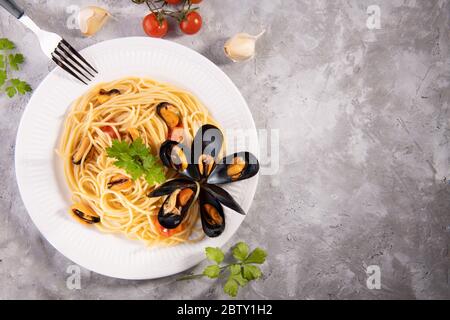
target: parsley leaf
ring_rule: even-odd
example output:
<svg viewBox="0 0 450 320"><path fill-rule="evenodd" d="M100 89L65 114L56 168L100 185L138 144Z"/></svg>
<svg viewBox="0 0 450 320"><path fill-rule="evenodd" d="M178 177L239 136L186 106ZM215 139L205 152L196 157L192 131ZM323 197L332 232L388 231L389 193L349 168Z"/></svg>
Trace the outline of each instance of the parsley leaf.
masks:
<svg viewBox="0 0 450 320"><path fill-rule="evenodd" d="M25 61L24 56L20 53L11 53L7 55L7 52L16 48L13 42L6 38L0 38L0 92L2 91L6 92L7 96L11 98L18 94L23 95L32 90L30 85L28 83L17 78L8 78L9 71L15 71L19 70L19 66Z"/></svg>
<svg viewBox="0 0 450 320"><path fill-rule="evenodd" d="M260 248L255 248L257 249L253 250L245 261L247 263L253 263L260 264L264 263L267 255L266 251Z"/></svg>
<svg viewBox="0 0 450 320"><path fill-rule="evenodd" d="M112 145L111 147L107 149L108 156L113 158L120 159L124 155L128 155L129 153L129 144L125 141L120 141L116 139L112 141Z"/></svg>
<svg viewBox="0 0 450 320"><path fill-rule="evenodd" d="M22 54L18 53L16 54L11 54L8 56L9 64L12 70L19 70L19 65L23 63L24 61L24 57Z"/></svg>
<svg viewBox="0 0 450 320"><path fill-rule="evenodd" d="M18 94L24 94L27 92L31 91L31 88L29 84L19 79L15 78L13 79L11 79L11 83L14 88L20 93Z"/></svg>
<svg viewBox="0 0 450 320"><path fill-rule="evenodd" d="M6 81L7 77L6 71L4 70L0 70L0 87L4 85Z"/></svg>
<svg viewBox="0 0 450 320"><path fill-rule="evenodd" d="M16 95L17 91L14 87L10 86L5 89L7 94L9 98L11 98Z"/></svg>
<svg viewBox="0 0 450 320"><path fill-rule="evenodd" d="M244 287L246 284L247 286L248 280L243 277L241 273L238 274L234 275L230 275L230 278L234 280L242 287Z"/></svg>
<svg viewBox="0 0 450 320"><path fill-rule="evenodd" d="M250 281L253 280L255 280L261 277L262 273L259 267L253 265L247 264L243 266L242 270L242 274L244 278Z"/></svg>
<svg viewBox="0 0 450 320"><path fill-rule="evenodd" d="M200 277L219 278L226 271L228 271L228 277L224 285L223 289L225 293L232 297L236 297L240 287L244 287L251 281L261 278L262 273L259 267L253 264L263 264L267 255L266 251L260 248L256 248L248 255L249 249L247 244L243 242L240 242L232 247L232 254L236 261L221 267L220 264L224 259L224 252L219 248L209 247L205 248L206 257L210 260L217 263L214 265L210 265L205 268L201 274L189 275L180 278L177 280L190 280Z"/></svg>
<svg viewBox="0 0 450 320"><path fill-rule="evenodd" d="M224 292L232 297L236 297L238 290L239 289L238 284L233 278L229 278L225 284L224 287Z"/></svg>
<svg viewBox="0 0 450 320"><path fill-rule="evenodd" d="M145 178L148 184L153 185L156 183L161 183L165 181L165 177L163 169L158 165L156 163L152 168L148 169L146 169L146 173Z"/></svg>
<svg viewBox="0 0 450 320"><path fill-rule="evenodd" d="M150 184L160 183L164 182L165 178L163 167L158 163L156 157L151 154L149 149L145 145L142 140L139 138L129 144L125 141L113 140L111 147L107 148L108 157L117 159L115 160L114 165L125 170L129 174L130 174L133 180L137 180L144 174L146 181Z"/></svg>
<svg viewBox="0 0 450 320"><path fill-rule="evenodd" d="M11 85L6 88L7 95L11 98L17 94L18 93L22 95L26 93L27 92L31 91L31 88L29 84L16 78L10 80L10 84Z"/></svg>
<svg viewBox="0 0 450 320"><path fill-rule="evenodd" d="M224 254L220 248L207 247L205 250L206 256L208 259L219 264L224 260Z"/></svg>
<svg viewBox="0 0 450 320"><path fill-rule="evenodd" d="M15 47L14 43L9 40L10 39L4 38L0 38L0 50L11 50L15 49Z"/></svg>
<svg viewBox="0 0 450 320"><path fill-rule="evenodd" d="M220 273L220 267L217 265L211 265L209 266L208 266L204 269L203 274L204 275L210 278L218 278L218 277Z"/></svg>
<svg viewBox="0 0 450 320"><path fill-rule="evenodd" d="M243 242L240 242L236 244L232 250L233 256L238 260L243 261L247 258L248 254L249 248L247 244Z"/></svg>

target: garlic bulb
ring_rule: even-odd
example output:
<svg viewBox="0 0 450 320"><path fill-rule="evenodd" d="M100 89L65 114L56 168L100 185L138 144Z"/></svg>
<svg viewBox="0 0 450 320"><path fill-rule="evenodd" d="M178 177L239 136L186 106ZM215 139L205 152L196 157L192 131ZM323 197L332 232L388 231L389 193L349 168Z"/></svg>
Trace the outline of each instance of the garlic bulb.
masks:
<svg viewBox="0 0 450 320"><path fill-rule="evenodd" d="M79 27L83 35L87 36L91 36L97 33L101 29L108 19L111 16L109 12L104 9L100 7L93 6L89 6L80 10L78 17L78 21Z"/></svg>
<svg viewBox="0 0 450 320"><path fill-rule="evenodd" d="M224 49L226 55L234 62L243 61L250 59L255 55L255 50L256 40L263 35L265 31L262 31L261 33L255 36L245 33L239 33L234 36L228 40L225 44Z"/></svg>

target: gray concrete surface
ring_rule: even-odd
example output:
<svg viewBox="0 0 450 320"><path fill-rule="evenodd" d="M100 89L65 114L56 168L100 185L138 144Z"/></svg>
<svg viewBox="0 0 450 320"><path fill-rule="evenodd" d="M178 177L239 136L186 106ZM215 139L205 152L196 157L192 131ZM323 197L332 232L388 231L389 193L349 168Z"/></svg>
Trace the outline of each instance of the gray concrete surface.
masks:
<svg viewBox="0 0 450 320"><path fill-rule="evenodd" d="M315 1L282 1L278 0L244 1L205 0L200 7L206 24L199 35L192 37L171 33L168 38L199 51L221 67L239 87L251 108L257 127L280 129L280 170L276 176L261 176L256 197L248 217L230 243L241 240L267 248L269 255L263 278L240 292L239 298L273 299L449 299L449 264L450 200L449 172L450 32L450 1L379 0ZM0 298L86 299L156 299L225 298L219 281L175 282L176 276L152 281L128 281L111 279L83 269L80 291L66 288L67 268L72 263L53 249L39 233L25 211L15 181L13 162L16 130L29 96L9 100L2 95L0 99L0 134L1 138L0 173ZM147 10L128 1L83 1L30 0L21 1L38 24L47 29L57 31L79 48L104 40L118 37L143 35L140 23ZM34 36L0 9L0 36L14 40L28 59L20 75L36 87L54 65L46 61ZM86 39L65 27L68 4L84 5L93 3L108 7L115 17L96 37ZM258 54L255 60L241 64L228 63L221 50L224 40L239 31L258 33L263 28L268 30L258 45ZM369 290L366 286L366 268L369 264L381 266L381 290ZM379 5L381 12L381 30L369 30L366 25L368 5Z"/></svg>

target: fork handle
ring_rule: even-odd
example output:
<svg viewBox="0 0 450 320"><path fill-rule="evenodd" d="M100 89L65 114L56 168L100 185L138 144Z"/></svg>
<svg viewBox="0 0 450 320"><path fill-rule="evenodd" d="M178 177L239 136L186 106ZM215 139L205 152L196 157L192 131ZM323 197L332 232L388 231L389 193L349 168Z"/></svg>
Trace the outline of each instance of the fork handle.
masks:
<svg viewBox="0 0 450 320"><path fill-rule="evenodd" d="M0 0L0 6L1 6L6 9L9 13L18 19L22 17L24 14L24 10L17 5L14 0Z"/></svg>

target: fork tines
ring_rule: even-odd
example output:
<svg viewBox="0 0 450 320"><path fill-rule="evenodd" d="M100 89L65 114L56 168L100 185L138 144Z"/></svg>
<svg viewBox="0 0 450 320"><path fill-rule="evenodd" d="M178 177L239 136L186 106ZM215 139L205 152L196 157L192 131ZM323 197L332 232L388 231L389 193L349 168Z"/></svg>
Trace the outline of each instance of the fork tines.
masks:
<svg viewBox="0 0 450 320"><path fill-rule="evenodd" d="M59 66L64 70L85 84L93 79L98 72L98 71L91 66L68 42L62 39L57 46L52 54L52 60Z"/></svg>

